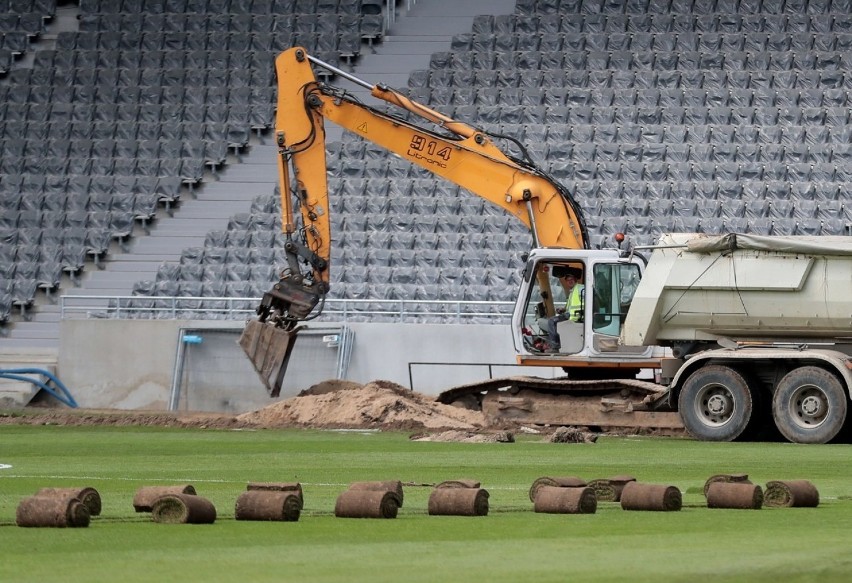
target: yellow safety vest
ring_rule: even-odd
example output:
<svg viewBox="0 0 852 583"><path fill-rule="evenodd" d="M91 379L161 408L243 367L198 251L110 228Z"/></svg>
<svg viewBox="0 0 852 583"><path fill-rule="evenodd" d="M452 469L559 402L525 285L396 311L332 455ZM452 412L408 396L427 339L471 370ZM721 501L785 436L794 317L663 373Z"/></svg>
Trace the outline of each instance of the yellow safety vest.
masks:
<svg viewBox="0 0 852 583"><path fill-rule="evenodd" d="M575 284L567 300L565 309L569 320L576 322L582 320L583 302L583 294L584 286L581 284Z"/></svg>

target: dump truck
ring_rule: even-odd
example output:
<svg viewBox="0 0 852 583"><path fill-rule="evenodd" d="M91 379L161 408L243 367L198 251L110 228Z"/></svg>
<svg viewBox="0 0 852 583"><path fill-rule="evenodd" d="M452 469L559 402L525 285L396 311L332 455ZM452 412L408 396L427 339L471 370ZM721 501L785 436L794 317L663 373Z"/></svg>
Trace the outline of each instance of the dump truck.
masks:
<svg viewBox="0 0 852 583"><path fill-rule="evenodd" d="M836 438L843 427L852 383L849 343L852 311L843 297L852 279L852 237L760 237L736 234L714 237L691 234L666 234L654 248L624 247L618 239L611 249L591 249L580 204L537 164L519 141L457 121L412 100L392 87L370 84L313 57L297 46L277 56L278 96L276 127L286 266L258 306L257 319L248 321L239 342L272 396L278 396L297 333L320 314L330 287L330 229L324 123L327 119L502 208L529 228L534 246L527 255L511 326L518 364L565 370L565 378L509 377L452 388L437 397L442 402L481 409L493 420L609 428L684 430L701 440L731 440L749 436L771 421L788 440L817 444ZM400 110L399 115L364 104L344 89L316 79L314 66L368 89L372 96ZM520 156L500 147L507 142Z"/></svg>
<svg viewBox="0 0 852 583"><path fill-rule="evenodd" d="M701 440L731 440L756 434L770 421L787 440L803 443L823 443L838 437L844 425L852 386L852 304L848 296L852 279L852 237L667 234L652 249L647 265L640 248L628 253L606 250L532 250L527 264L512 321L513 338L520 362L577 360L603 372L609 357L622 364L630 354L655 374L649 380L613 379L566 381L563 392L558 382L548 389L545 383L531 389L506 379L451 389L439 397L444 403L457 401L480 406L493 418L556 423L610 416L609 426L632 426L631 416L651 415L662 428L674 425L666 415L675 415L691 435ZM542 297L549 297L556 286L552 273L562 265L582 265L586 292L583 318L558 322L559 347L543 343ZM611 386L633 387L633 398L595 394L586 411L578 414L577 385L585 383L589 392L604 391ZM640 403L636 403L637 389L647 393ZM536 391L548 395L546 400L534 395Z"/></svg>

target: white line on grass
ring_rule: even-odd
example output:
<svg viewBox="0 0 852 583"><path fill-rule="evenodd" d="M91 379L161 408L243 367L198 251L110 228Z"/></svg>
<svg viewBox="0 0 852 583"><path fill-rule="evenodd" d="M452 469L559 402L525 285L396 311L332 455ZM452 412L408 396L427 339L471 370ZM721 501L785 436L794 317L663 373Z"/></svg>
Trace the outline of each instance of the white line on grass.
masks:
<svg viewBox="0 0 852 583"><path fill-rule="evenodd" d="M13 465L0 463L0 470L5 469L11 469Z"/></svg>

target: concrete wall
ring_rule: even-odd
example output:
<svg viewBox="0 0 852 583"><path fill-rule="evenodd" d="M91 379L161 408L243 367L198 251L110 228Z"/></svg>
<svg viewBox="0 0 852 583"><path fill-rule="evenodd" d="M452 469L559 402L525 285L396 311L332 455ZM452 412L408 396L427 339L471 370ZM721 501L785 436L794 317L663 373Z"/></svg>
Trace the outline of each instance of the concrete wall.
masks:
<svg viewBox="0 0 852 583"><path fill-rule="evenodd" d="M478 325L352 323L350 327L355 332L355 342L348 377L361 383L380 378L390 380L427 394L437 394L450 387L486 379L490 376L498 377L520 374L534 374L547 377L550 370L522 368L515 366L515 353L508 325Z"/></svg>
<svg viewBox="0 0 852 583"><path fill-rule="evenodd" d="M61 323L58 376L72 393L80 406L86 408L147 409L166 410L168 403L178 337L179 321L112 320L66 320Z"/></svg>
<svg viewBox="0 0 852 583"><path fill-rule="evenodd" d="M181 332L199 337L200 344L184 344L183 370L178 379L180 410L239 412L260 408L271 403L262 384L236 342L243 322L159 320L63 320L61 329L58 374L82 407L97 408L167 410L172 392ZM507 325L470 325L351 323L349 327L354 334L351 356L345 379L364 383L378 379L389 380L428 394L435 394L452 386L499 376L522 374L553 376L555 369L524 369L514 366L514 350ZM316 383L336 376L337 350L323 335L339 330L339 325L323 324L309 327L310 334L301 334L295 346L281 398L287 398Z"/></svg>

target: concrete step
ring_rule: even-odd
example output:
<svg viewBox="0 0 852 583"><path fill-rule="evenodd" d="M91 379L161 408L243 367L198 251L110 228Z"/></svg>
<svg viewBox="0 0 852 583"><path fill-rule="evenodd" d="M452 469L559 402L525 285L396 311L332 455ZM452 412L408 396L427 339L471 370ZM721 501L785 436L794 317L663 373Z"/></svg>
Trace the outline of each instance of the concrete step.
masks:
<svg viewBox="0 0 852 583"><path fill-rule="evenodd" d="M252 187L230 186L227 188L223 187L219 189L211 189L198 194L197 198L182 201L181 208L204 202L213 202L217 201L226 202L238 202L242 201L250 204L255 192L262 194L269 191L261 189L256 190ZM234 181L233 185L240 184Z"/></svg>
<svg viewBox="0 0 852 583"><path fill-rule="evenodd" d="M218 212L213 212L219 209L212 209L205 205L199 205L199 206L182 210L180 217L184 219L199 220L217 220L221 218L222 213ZM226 214L229 217L240 213L249 212L243 201L235 201Z"/></svg>
<svg viewBox="0 0 852 583"><path fill-rule="evenodd" d="M141 258L134 258L134 260L124 261L116 261L110 265L108 269L110 272L119 273L125 272L136 273L153 271L157 270L162 262L159 258L158 254L155 259L148 261Z"/></svg>
<svg viewBox="0 0 852 583"><path fill-rule="evenodd" d="M422 55L437 51L447 50L445 44L445 35L437 38L433 36L407 36L387 35L383 42L375 47L375 53L381 55ZM436 50L428 50L432 48Z"/></svg>
<svg viewBox="0 0 852 583"><path fill-rule="evenodd" d="M392 75L395 76L403 75L406 79L406 83L411 70L412 56L417 53L393 54L380 54L382 53L364 59L363 63L359 64L358 71L359 75L386 76ZM446 46L443 42L439 44ZM364 79L370 81L369 77ZM428 59L426 63L428 66Z"/></svg>
<svg viewBox="0 0 852 583"><path fill-rule="evenodd" d="M220 230L227 228L227 222L211 225L211 221L207 219L201 220L184 220L184 222L177 224L171 223L162 227L155 232L152 232L151 237L158 238L168 238L178 240L182 239L199 237L203 239L209 231Z"/></svg>
<svg viewBox="0 0 852 583"><path fill-rule="evenodd" d="M220 180L207 183L203 188L196 190L194 198L204 200L208 194L222 191L234 193L236 200L245 200L241 175L246 174L244 168L254 168L255 173L260 168L268 166L274 169L274 158L267 164L256 163L235 165ZM248 188L257 188L256 184L248 184Z"/></svg>
<svg viewBox="0 0 852 583"><path fill-rule="evenodd" d="M57 322L41 322L25 321L17 322L15 326L15 331L16 339L22 340L25 339L33 340L44 339L51 339L56 337L56 328L58 325L58 319Z"/></svg>
<svg viewBox="0 0 852 583"><path fill-rule="evenodd" d="M37 310L33 313L31 322L39 324L57 324L60 320L60 311L58 306L40 305ZM54 310L50 310L47 308L55 308Z"/></svg>
<svg viewBox="0 0 852 583"><path fill-rule="evenodd" d="M151 232L149 236L134 240L128 247L129 253L136 253L142 250L146 241L175 240L176 244L185 239L192 239L200 237L203 241L204 236L207 232L226 228L229 217L223 217L220 219L203 219L195 222L194 226L192 222L182 225L167 224L156 230ZM197 223L203 223L207 227L199 226Z"/></svg>
<svg viewBox="0 0 852 583"><path fill-rule="evenodd" d="M268 186L270 190L276 184L278 179L277 172L277 166L273 164L266 165L262 164L243 164L235 167L229 171L228 180L222 180L218 184L224 185L230 182L236 182L257 183L259 189ZM275 152L273 148L273 152L269 154L270 159L274 161Z"/></svg>
<svg viewBox="0 0 852 583"><path fill-rule="evenodd" d="M141 280L154 279L149 272L126 272L122 273L114 273L108 276L93 278L87 281L85 289L94 293L102 294L104 290L110 289L111 290L132 289L134 284Z"/></svg>
<svg viewBox="0 0 852 583"><path fill-rule="evenodd" d="M208 231L205 231L204 235L182 236L162 234L158 236L139 240L135 245L131 246L131 252L135 253L137 252L148 255L161 254L167 254L179 257L182 250L189 247L198 246L203 246L205 236Z"/></svg>
<svg viewBox="0 0 852 583"><path fill-rule="evenodd" d="M17 381L0 378L0 408L22 408L29 404L29 403L40 389L31 383L24 381Z"/></svg>
<svg viewBox="0 0 852 583"><path fill-rule="evenodd" d="M146 254L141 252L140 253L126 254L121 259L109 264L109 270L115 270L119 271L126 270L140 270L154 268L161 263L161 253ZM134 265L141 264L138 268Z"/></svg>
<svg viewBox="0 0 852 583"><path fill-rule="evenodd" d="M51 367L55 367L58 359L58 353L53 349L41 349L9 350L3 347L0 351L0 368L4 369L15 368L44 368L53 371Z"/></svg>
<svg viewBox="0 0 852 583"><path fill-rule="evenodd" d="M96 289L91 289L87 290L86 294L81 294L83 295L101 298L126 297L132 295L130 289L113 289L105 288L100 290ZM97 300L99 301L93 306L102 309L107 304L102 300Z"/></svg>
<svg viewBox="0 0 852 583"><path fill-rule="evenodd" d="M13 337L9 336L5 337L0 337L0 349L9 349L18 350L51 348L58 350L60 345L59 337L58 326L55 335L49 338L38 338L34 339Z"/></svg>
<svg viewBox="0 0 852 583"><path fill-rule="evenodd" d="M132 291L135 283L142 280L156 280L156 269L154 269L149 271L129 272L117 272L113 275L97 277L92 277L85 280L81 286L66 290L63 295L102 295L108 290L112 293L118 293L121 295L129 295Z"/></svg>

